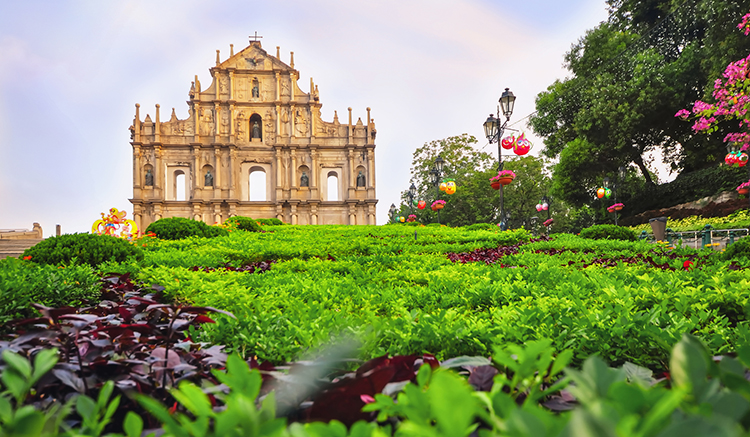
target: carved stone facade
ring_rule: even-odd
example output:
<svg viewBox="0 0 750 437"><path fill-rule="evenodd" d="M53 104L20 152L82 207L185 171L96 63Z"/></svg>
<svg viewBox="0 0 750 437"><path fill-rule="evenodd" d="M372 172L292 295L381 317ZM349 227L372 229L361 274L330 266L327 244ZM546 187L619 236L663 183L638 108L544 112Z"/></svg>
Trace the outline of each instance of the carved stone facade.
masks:
<svg viewBox="0 0 750 437"><path fill-rule="evenodd" d="M221 63L218 50L215 68L211 68L212 84L204 91L196 75L189 94L189 117L183 121L177 118L173 109L169 121L160 121L160 106L156 105L155 120L148 115L141 122L137 103L134 122L130 129L133 152L133 197L134 219L141 230L162 217L181 217L197 219L211 224L236 215L258 218L277 218L292 224L375 224L376 211L375 170L375 127L368 107L366 125L359 119L352 124L352 109L348 108L348 123L341 124L336 113L332 122L322 121L318 90L311 78L309 94L298 87L299 72L294 69L293 51L289 66L280 60L278 46L276 56L269 55L258 41L251 41L249 46Z"/></svg>

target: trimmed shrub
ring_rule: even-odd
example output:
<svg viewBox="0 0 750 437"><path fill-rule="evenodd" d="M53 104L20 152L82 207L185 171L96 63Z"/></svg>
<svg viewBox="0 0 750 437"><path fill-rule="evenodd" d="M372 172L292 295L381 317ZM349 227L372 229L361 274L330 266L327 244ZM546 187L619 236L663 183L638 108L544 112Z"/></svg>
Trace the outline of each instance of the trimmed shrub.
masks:
<svg viewBox="0 0 750 437"><path fill-rule="evenodd" d="M123 262L132 258L139 260L143 259L143 254L141 250L126 240L112 236L83 233L77 233L48 238L23 252L22 257L31 257L31 261L41 264L56 265L64 265L83 264L95 267L106 261Z"/></svg>
<svg viewBox="0 0 750 437"><path fill-rule="evenodd" d="M750 258L750 237L745 237L738 240L732 244L727 246L724 253L722 255L722 259L727 260L736 259L744 257L746 258Z"/></svg>
<svg viewBox="0 0 750 437"><path fill-rule="evenodd" d="M179 217L164 218L150 224L146 230L146 233L153 232L158 238L168 240L178 240L194 236L205 238L224 236L228 234L226 230L217 226L210 226L203 222Z"/></svg>
<svg viewBox="0 0 750 437"><path fill-rule="evenodd" d="M628 228L614 225L603 224L601 225L595 225L581 230L579 237L591 239L603 239L632 241L636 241L636 233Z"/></svg>
<svg viewBox="0 0 750 437"><path fill-rule="evenodd" d="M234 226L239 230L252 232L256 232L260 231L260 225L253 219L248 217L240 216L229 217L225 222L225 224L229 224Z"/></svg>
<svg viewBox="0 0 750 437"><path fill-rule="evenodd" d="M476 223L463 227L463 229L468 230L498 230L499 228L497 225L489 223Z"/></svg>
<svg viewBox="0 0 750 437"><path fill-rule="evenodd" d="M267 219L257 219L255 220L259 225L264 226L268 225L273 226L283 225L284 223L280 220L276 218L269 218Z"/></svg>

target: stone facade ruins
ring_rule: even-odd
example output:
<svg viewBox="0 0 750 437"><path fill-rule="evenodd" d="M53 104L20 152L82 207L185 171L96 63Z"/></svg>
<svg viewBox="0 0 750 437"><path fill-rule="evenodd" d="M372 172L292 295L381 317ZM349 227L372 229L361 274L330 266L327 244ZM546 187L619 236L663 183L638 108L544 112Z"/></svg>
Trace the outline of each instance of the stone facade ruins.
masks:
<svg viewBox="0 0 750 437"><path fill-rule="evenodd" d="M368 107L366 121L352 122L352 109L348 107L348 120L342 124L335 112L332 122L322 121L318 89L311 78L309 92L304 92L298 87L299 72L294 69L293 51L289 65L279 60L279 47L275 56L269 55L257 40L236 54L230 49L230 57L221 63L218 49L215 66L210 69L213 83L204 91L197 76L189 91L189 118L182 120L177 118L173 108L169 121L160 121L160 105L156 105L155 118L140 119L140 105L136 104L135 120L130 128L133 154L133 205L134 219L141 230L162 217L191 218L213 224L237 215L255 218L277 218L292 224L375 224L377 198L375 188L375 144L376 130Z"/></svg>

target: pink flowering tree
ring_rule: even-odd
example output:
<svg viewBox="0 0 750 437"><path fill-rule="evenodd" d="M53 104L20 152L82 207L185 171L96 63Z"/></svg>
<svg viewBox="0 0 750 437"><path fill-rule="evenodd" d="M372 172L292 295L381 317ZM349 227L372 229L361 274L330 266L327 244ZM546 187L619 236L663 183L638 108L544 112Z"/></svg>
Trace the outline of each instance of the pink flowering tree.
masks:
<svg viewBox="0 0 750 437"><path fill-rule="evenodd" d="M750 108L750 76L748 72L750 65L750 54L747 57L731 63L726 68L721 78L715 80L713 96L716 102L712 104L698 100L693 104L692 115L695 119L693 130L700 133L710 133L717 130L719 121L738 121L739 131L727 134L724 139L725 142L733 142L741 144L741 150L746 151L750 146L750 116L748 112ZM738 28L746 35L750 35L750 12L742 18ZM681 109L674 115L686 120L691 118L691 112L685 109Z"/></svg>

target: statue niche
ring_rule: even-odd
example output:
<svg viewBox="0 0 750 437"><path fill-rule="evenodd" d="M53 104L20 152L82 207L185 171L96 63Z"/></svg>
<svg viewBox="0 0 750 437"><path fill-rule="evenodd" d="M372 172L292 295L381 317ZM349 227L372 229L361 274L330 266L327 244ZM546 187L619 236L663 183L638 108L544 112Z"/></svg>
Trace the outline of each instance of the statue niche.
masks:
<svg viewBox="0 0 750 437"><path fill-rule="evenodd" d="M251 141L256 142L262 141L262 130L263 128L262 119L260 115L256 113L251 116L249 120L249 130Z"/></svg>

